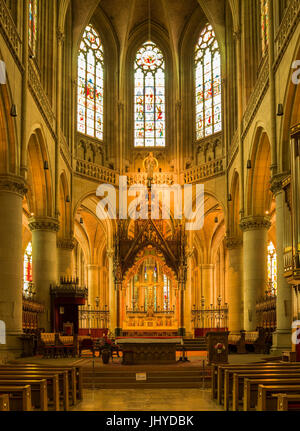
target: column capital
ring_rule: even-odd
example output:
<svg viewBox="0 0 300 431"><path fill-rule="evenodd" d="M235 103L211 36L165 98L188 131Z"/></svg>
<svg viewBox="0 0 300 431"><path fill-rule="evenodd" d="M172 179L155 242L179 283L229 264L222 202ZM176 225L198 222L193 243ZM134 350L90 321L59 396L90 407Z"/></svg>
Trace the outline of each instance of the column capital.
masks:
<svg viewBox="0 0 300 431"><path fill-rule="evenodd" d="M24 197L28 190L25 180L23 177L21 177L13 175L0 175L0 191L3 191L13 193L19 195L20 197Z"/></svg>
<svg viewBox="0 0 300 431"><path fill-rule="evenodd" d="M59 43L60 44L64 43L65 37L65 35L63 31L59 28L57 28L56 35L57 35L57 39Z"/></svg>
<svg viewBox="0 0 300 431"><path fill-rule="evenodd" d="M225 240L226 248L229 249L229 250L238 248L242 246L243 244L243 240L241 238L235 237L226 237Z"/></svg>
<svg viewBox="0 0 300 431"><path fill-rule="evenodd" d="M272 226L271 225L270 217L264 216L249 216L241 219L240 226L241 230L245 232L248 231L253 230L268 229Z"/></svg>
<svg viewBox="0 0 300 431"><path fill-rule="evenodd" d="M114 249L107 249L106 253L108 258L113 258L114 256L114 252L115 254Z"/></svg>
<svg viewBox="0 0 300 431"><path fill-rule="evenodd" d="M39 217L35 218L31 218L29 221L29 227L32 232L35 231L41 231L58 232L59 230L59 222L57 219L49 217Z"/></svg>
<svg viewBox="0 0 300 431"><path fill-rule="evenodd" d="M57 248L65 250L73 250L75 247L75 239L73 238L64 238L62 239L58 239L57 242Z"/></svg>
<svg viewBox="0 0 300 431"><path fill-rule="evenodd" d="M283 181L287 178L288 174L286 173L282 173L280 174L274 175L271 180L271 188L270 186L271 191L273 194L275 196L281 192L282 192L282 189Z"/></svg>
<svg viewBox="0 0 300 431"><path fill-rule="evenodd" d="M233 38L236 42L236 40L240 40L241 36L241 29L239 25L238 27L236 27L233 31L232 36L233 34Z"/></svg>

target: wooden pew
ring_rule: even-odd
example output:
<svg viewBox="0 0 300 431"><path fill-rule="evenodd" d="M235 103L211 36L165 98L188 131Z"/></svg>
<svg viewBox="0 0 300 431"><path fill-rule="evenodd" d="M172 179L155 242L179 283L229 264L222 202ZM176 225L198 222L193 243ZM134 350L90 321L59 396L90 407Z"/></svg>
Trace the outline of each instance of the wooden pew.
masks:
<svg viewBox="0 0 300 431"><path fill-rule="evenodd" d="M12 379L7 380L0 377L0 386L6 385L15 386L19 386L30 385L31 389L31 398L32 404L34 408L41 409L41 411L48 411L47 388L47 382L45 379L41 380L26 380L20 379L10 380Z"/></svg>
<svg viewBox="0 0 300 431"><path fill-rule="evenodd" d="M277 411L299 411L300 409L300 393L299 395L295 394L272 394L273 397L277 398Z"/></svg>
<svg viewBox="0 0 300 431"><path fill-rule="evenodd" d="M36 377L31 375L30 376L22 375L21 378L19 374L15 374L11 375L9 371L2 373L0 369L0 377L1 381L6 381L6 384L10 385L10 381L20 380L24 382L24 384L29 384L33 380L41 380L45 379L47 383L47 392L48 406L52 407L56 411L60 411L59 390L59 376L57 375L49 376L41 378Z"/></svg>
<svg viewBox="0 0 300 431"><path fill-rule="evenodd" d="M67 371L69 380L70 400L74 406L77 401L77 379L79 383L79 375L76 374L81 372L81 368L78 372L76 368L80 368L81 367L65 366L53 366L30 364L15 364L9 365L8 363L7 367L15 369L22 369L32 371L40 371L38 370L45 371ZM1 370L1 365L0 368Z"/></svg>
<svg viewBox="0 0 300 431"><path fill-rule="evenodd" d="M291 393L300 394L300 385L279 385L271 386L259 385L258 390L258 402L256 410L259 411L273 411L277 409L277 400L271 394L278 393L283 393L287 394Z"/></svg>
<svg viewBox="0 0 300 431"><path fill-rule="evenodd" d="M268 375L263 378L255 378L255 376L248 377L244 379L244 386L243 411L249 411L255 408L258 403L258 389L259 385L270 386L278 385L282 386L289 385L300 385L300 376L294 378L290 375L283 374L278 376L272 375Z"/></svg>
<svg viewBox="0 0 300 431"><path fill-rule="evenodd" d="M0 412L9 411L10 411L9 399L9 395L7 394L1 394L0 397Z"/></svg>
<svg viewBox="0 0 300 431"><path fill-rule="evenodd" d="M223 396L223 392L225 384L225 378L229 380L229 374L225 375L226 370L236 371L249 370L266 370L266 371L278 368L279 370L284 367L288 367L288 369L300 369L300 364L272 363L261 363L257 364L252 364L244 365L246 364L238 365L219 365L217 371L217 379L216 383L217 387L216 391L217 397L217 402L222 405ZM212 389L213 393L216 390Z"/></svg>
<svg viewBox="0 0 300 431"><path fill-rule="evenodd" d="M83 385L82 372L82 368L81 366L73 365L68 365L70 366L65 365L61 367L55 366L57 365L27 363L21 364L18 362L12 362L11 364L15 366L30 366L42 368L48 368L52 370L59 369L65 369L67 370L72 369L72 371L75 367L76 381L76 392L75 403L77 400L77 398L81 400L83 399Z"/></svg>
<svg viewBox="0 0 300 431"><path fill-rule="evenodd" d="M62 395L63 405L65 410L68 411L69 409L69 389L68 372L66 371L52 370L54 371L48 370L26 370L19 367L15 368L4 366L0 366L0 375L9 373L11 375L23 377L24 376L29 376L33 378L33 379L38 378L46 378L49 376L58 375L59 381L59 388Z"/></svg>
<svg viewBox="0 0 300 431"><path fill-rule="evenodd" d="M228 370L225 371L224 398L224 408L228 410L230 401L232 398L233 402L233 409L234 411L238 409L238 401L240 398L240 396L244 394L244 378L263 378L267 376L272 376L279 377L282 375L287 378L291 375L291 378L300 378L300 368L295 370L283 368L270 368L272 369L256 370L237 370L232 372Z"/></svg>
<svg viewBox="0 0 300 431"><path fill-rule="evenodd" d="M10 410L23 411L32 411L31 396L31 387L28 385L24 386L20 386L0 385L0 394L8 394L10 398Z"/></svg>

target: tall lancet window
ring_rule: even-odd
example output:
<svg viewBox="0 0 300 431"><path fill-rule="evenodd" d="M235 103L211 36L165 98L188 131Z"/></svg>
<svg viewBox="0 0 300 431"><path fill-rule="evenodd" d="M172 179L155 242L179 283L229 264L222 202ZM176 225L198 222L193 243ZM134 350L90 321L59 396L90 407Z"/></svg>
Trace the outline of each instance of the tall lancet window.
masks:
<svg viewBox="0 0 300 431"><path fill-rule="evenodd" d="M32 243L30 242L27 247L25 251L24 257L24 261L23 280L23 290L24 292L28 292L30 285L31 284L33 280L32 275Z"/></svg>
<svg viewBox="0 0 300 431"><path fill-rule="evenodd" d="M37 36L37 9L38 5L37 4L37 0L29 0L29 13L28 17L29 21L28 29L29 47L31 48L32 52L35 56L36 52Z"/></svg>
<svg viewBox="0 0 300 431"><path fill-rule="evenodd" d="M261 5L261 30L262 46L262 50L263 56L266 52L268 47L268 35L269 15L269 10L268 1L270 0L262 0L260 1Z"/></svg>
<svg viewBox="0 0 300 431"><path fill-rule="evenodd" d="M91 25L88 25L84 32L80 47L78 58L78 89L77 112L77 128L78 132L103 140L103 136L104 86L104 62L103 47L99 35Z"/></svg>
<svg viewBox="0 0 300 431"><path fill-rule="evenodd" d="M166 123L165 94L165 64L164 57L161 51L155 43L148 41L141 46L136 55L134 66L135 73L134 78L135 87L134 94L135 135L134 142L134 147L164 147L166 144Z"/></svg>
<svg viewBox="0 0 300 431"><path fill-rule="evenodd" d="M211 25L207 24L201 33L195 49L195 75L196 97L196 139L198 140L218 132L222 131L222 97L221 74L221 61L218 43L215 34Z"/></svg>

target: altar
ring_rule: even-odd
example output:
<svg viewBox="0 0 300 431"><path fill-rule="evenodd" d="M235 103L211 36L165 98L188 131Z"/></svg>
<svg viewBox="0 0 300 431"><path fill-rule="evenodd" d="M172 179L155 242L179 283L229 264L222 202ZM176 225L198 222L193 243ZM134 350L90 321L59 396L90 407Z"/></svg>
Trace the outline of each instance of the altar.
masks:
<svg viewBox="0 0 300 431"><path fill-rule="evenodd" d="M123 365L148 364L172 364L176 362L176 354L177 346L183 344L183 340L182 337L116 337L116 343L122 348L123 354Z"/></svg>

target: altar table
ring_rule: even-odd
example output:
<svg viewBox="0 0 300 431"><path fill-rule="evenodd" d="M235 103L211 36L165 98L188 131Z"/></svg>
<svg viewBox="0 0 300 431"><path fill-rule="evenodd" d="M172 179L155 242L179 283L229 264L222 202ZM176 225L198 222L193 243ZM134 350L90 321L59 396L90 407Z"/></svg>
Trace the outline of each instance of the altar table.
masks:
<svg viewBox="0 0 300 431"><path fill-rule="evenodd" d="M183 340L182 337L117 337L115 341L122 348L123 354L123 365L144 364L171 364L176 362L176 354L177 346L183 344Z"/></svg>

